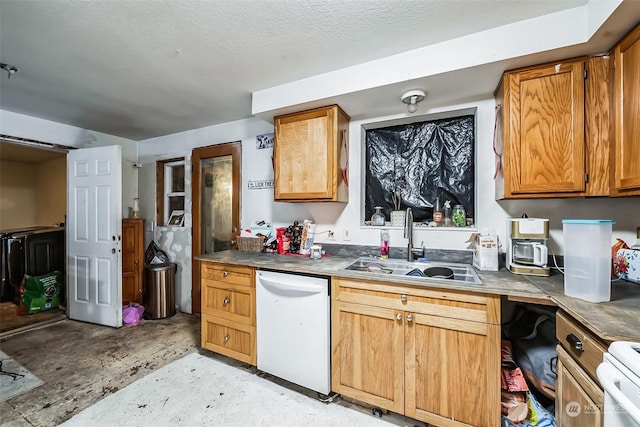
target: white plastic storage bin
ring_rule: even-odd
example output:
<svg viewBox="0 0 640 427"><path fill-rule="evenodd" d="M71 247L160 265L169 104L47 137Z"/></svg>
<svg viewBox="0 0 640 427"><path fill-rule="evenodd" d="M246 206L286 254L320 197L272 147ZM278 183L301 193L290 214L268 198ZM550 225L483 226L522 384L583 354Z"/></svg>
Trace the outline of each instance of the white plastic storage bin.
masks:
<svg viewBox="0 0 640 427"><path fill-rule="evenodd" d="M597 220L563 219L564 259L564 289L565 295L585 300L591 302L605 302L610 300L611 288L611 260L612 226L614 222L610 220Z"/></svg>

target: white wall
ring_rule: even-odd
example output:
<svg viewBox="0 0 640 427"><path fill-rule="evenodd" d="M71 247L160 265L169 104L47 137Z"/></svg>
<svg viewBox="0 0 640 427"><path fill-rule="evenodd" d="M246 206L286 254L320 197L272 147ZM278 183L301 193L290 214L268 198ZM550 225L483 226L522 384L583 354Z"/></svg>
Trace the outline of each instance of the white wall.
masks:
<svg viewBox="0 0 640 427"><path fill-rule="evenodd" d="M261 179L269 173L271 153L270 149L261 150L261 155L255 156L255 135L273 132L273 125L257 119L247 119L188 131L147 140L140 142L138 147L139 161L142 165L139 174L140 202L141 215L147 219L147 224L155 220L156 204L155 196L156 186L156 161L174 158L184 157L186 162L185 169L185 218L184 227L148 227L145 236L145 246L154 240L167 252L173 262L179 264L176 279L176 302L180 311L191 313L192 254L191 249L192 216L191 195L191 152L193 148L238 141L242 141L242 155L241 224L251 223L251 212L270 210L273 203L273 192L268 190L246 191L247 179ZM269 176L273 177L272 170Z"/></svg>
<svg viewBox="0 0 640 427"><path fill-rule="evenodd" d="M363 167L363 135L362 126L399 119L407 119L407 114L383 117L371 120L351 121L349 131L350 148L349 153L349 203L277 203L273 201L273 190L248 190L248 181L273 179L272 149L256 150L255 135L273 132L272 124L256 119L248 119L143 141L139 145L140 161L144 164L140 174L141 209L144 217L153 218L155 213L155 160L185 156L189 163L192 148L242 140L241 226L245 227L261 219L276 226L290 225L294 220L312 219L317 225L316 241L356 245L379 245L379 228L363 227L362 188L364 184ZM506 218L521 216L525 212L531 217L549 218L551 231L550 249L557 254L563 254L562 228L561 219L569 218L614 219L613 240L618 236L629 243L635 242L635 228L640 225L640 198L589 198L495 201L493 176L495 158L492 147L495 102L491 99L478 102L450 106L446 108L429 110L421 106L423 115L477 107L476 150L476 230L490 229L498 233L503 243L506 236ZM418 246L422 241L427 248L465 250L471 230L443 230L427 228L415 228L414 241ZM180 310L190 312L191 265L184 265L179 291L183 294ZM391 247L406 247L406 241L400 228L391 228ZM188 202L185 226L190 233L191 221L191 206ZM147 244L152 238L163 239L164 228L154 234L147 233ZM335 240L329 241L325 232L330 229L335 232ZM343 233L347 228L352 238L343 242ZM191 190L189 182L186 189L189 196Z"/></svg>
<svg viewBox="0 0 640 427"><path fill-rule="evenodd" d="M445 108L428 110L421 105L421 113L424 115L477 107L476 126L476 229L480 231L491 230L498 233L503 243L506 237L506 219L527 213L531 217L550 218L551 238L550 247L557 254L563 254L562 228L561 219L568 218L611 219L615 220L613 240L618 236L629 243L635 241L635 228L640 225L640 197L620 198L586 198L495 201L493 176L495 167L495 156L492 149L495 103L493 99L478 102L449 106ZM289 224L292 220L313 219L317 226L317 233L332 229L335 233L335 241L328 241L328 234L318 234L315 241L322 242L361 245L379 245L379 228L361 226L364 220L362 207L364 179L364 169L363 126L407 118L406 114L359 121L351 121L349 131L350 148L349 159L349 204L331 203L273 203L272 218L263 218L277 223ZM418 227L414 230L414 244L418 247L422 241L427 248L467 250L467 241L471 231L467 229L457 230L446 230ZM405 247L407 242L401 228L390 228L390 242L393 247ZM269 212L262 200L259 205L246 200L247 209L254 212ZM350 241L342 241L345 229L349 229Z"/></svg>

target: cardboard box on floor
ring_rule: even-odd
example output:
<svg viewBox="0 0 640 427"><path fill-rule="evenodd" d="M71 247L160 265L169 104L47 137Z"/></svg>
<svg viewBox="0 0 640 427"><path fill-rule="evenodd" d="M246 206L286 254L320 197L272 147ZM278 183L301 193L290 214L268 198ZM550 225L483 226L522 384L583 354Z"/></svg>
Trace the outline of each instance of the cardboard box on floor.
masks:
<svg viewBox="0 0 640 427"><path fill-rule="evenodd" d="M487 234L473 233L466 242L471 244L473 251L473 266L484 271L498 271L499 269L498 252L499 244L497 235Z"/></svg>

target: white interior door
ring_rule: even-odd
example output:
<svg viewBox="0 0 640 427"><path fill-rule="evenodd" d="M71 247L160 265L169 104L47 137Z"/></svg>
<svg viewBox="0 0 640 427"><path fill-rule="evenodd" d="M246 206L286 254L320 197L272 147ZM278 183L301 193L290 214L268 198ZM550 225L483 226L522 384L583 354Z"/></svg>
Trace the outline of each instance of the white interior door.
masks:
<svg viewBox="0 0 640 427"><path fill-rule="evenodd" d="M67 265L68 314L71 319L115 327L122 327L122 302L121 211L122 176L121 146L109 146L69 151L67 164Z"/></svg>

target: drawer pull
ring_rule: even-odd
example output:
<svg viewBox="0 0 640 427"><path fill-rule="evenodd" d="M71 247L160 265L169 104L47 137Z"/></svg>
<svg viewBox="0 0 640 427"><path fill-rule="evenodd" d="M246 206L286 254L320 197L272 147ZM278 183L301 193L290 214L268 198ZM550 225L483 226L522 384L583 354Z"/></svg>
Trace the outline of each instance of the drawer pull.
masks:
<svg viewBox="0 0 640 427"><path fill-rule="evenodd" d="M227 277L229 273L226 271L223 272L223 277Z"/></svg>
<svg viewBox="0 0 640 427"><path fill-rule="evenodd" d="M583 345L581 341L576 335L572 334L568 334L566 338L567 342L574 348L579 351L584 351L584 349Z"/></svg>
<svg viewBox="0 0 640 427"><path fill-rule="evenodd" d="M407 302L407 295L402 294L400 298L402 302Z"/></svg>
<svg viewBox="0 0 640 427"><path fill-rule="evenodd" d="M228 342L230 337L228 336L230 335L225 335L224 337L224 341L227 342Z"/></svg>
<svg viewBox="0 0 640 427"><path fill-rule="evenodd" d="M229 297L225 297L223 301L223 304L226 305L230 303L230 299Z"/></svg>

